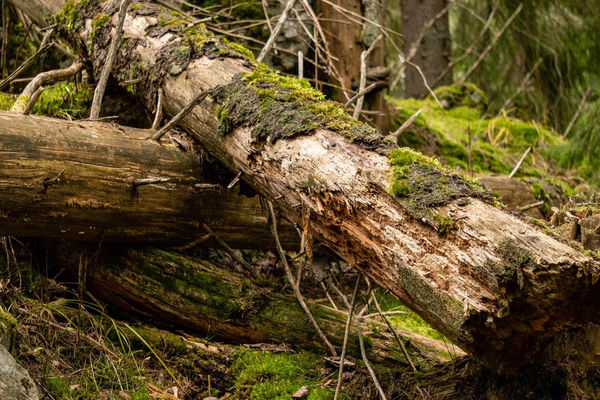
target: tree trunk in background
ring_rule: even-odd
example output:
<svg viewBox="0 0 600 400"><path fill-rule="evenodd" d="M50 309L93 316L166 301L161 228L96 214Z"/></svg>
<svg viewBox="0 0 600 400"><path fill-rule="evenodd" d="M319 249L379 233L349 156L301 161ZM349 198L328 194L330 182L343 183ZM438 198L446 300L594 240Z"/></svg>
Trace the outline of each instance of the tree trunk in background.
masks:
<svg viewBox="0 0 600 400"><path fill-rule="evenodd" d="M277 281L270 279L261 286L230 269L222 267L201 258L152 248L131 248L105 247L87 266L85 287L96 297L113 306L120 312L143 318L163 327L174 327L198 332L231 343L286 343L296 348L327 351L295 297L280 292ZM370 318L362 322L370 356L379 362L396 363L407 363L400 347L387 327L377 318ZM439 341L402 330L397 330L402 340L411 342L408 349L414 362L424 365L448 360L440 355L450 351L460 351ZM345 330L346 314L314 302L307 302L318 323L332 343L340 349ZM97 253L97 246L90 246L89 251L78 245L59 243L51 251L58 267L68 269L77 280L81 253L91 255ZM349 343L349 350L352 355L361 357L355 328L352 328Z"/></svg>
<svg viewBox="0 0 600 400"><path fill-rule="evenodd" d="M128 243L154 242L171 243L190 242L206 234L202 228L202 222L211 226L217 235L233 247L246 248L274 248L268 226L257 196L251 198L239 194L239 185L229 191L225 187L230 180L221 185L215 174L216 168L200 161L200 156L190 141L156 143L146 139L150 133L146 130L129 128L101 122L69 121L0 111L0 235L8 235ZM284 224L281 232L284 245L288 248L297 248L299 241L297 231L289 224ZM155 179L154 183L133 187L136 179Z"/></svg>
<svg viewBox="0 0 600 400"><path fill-rule="evenodd" d="M184 19L147 1L128 12L124 35L128 39L119 53L112 74L116 82L128 81L135 72L144 78L136 90L136 96L150 109L155 106L156 82L162 83L166 115L174 115L202 91L220 86L225 91L224 98L208 98L181 121L180 126L233 173L243 172L244 180L277 207L286 218L308 229L320 241L394 295L434 327L489 368L507 373L533 361L538 351L557 334L587 322L600 320L600 263L591 256L556 239L519 217L481 199L473 187L456 175L449 176L435 167L421 166L418 156L401 153L394 169L389 157L372 149L385 143L372 144L359 134L357 139L322 127L291 137L283 137L277 116L284 112L300 112L301 102L285 103L277 100L263 105L255 90L234 77L252 71L253 63L243 59L235 49L226 47L221 38L205 36L200 45L190 48L189 25ZM66 17L75 19L64 24L75 49L85 55L98 73L104 64L109 26L94 34L92 20L103 11L100 2L86 1L78 4L87 10L66 11ZM422 191L401 199L390 195L390 178L402 171L411 173L410 179L398 179L397 185L417 188ZM426 204L421 197L433 191L438 195L457 190L458 196ZM51 9L49 0L11 0L25 12L38 2ZM243 120L243 114L253 116L258 108L262 116L270 112L275 118L256 126L256 120ZM227 99L242 110L233 118L222 105ZM455 228L444 232L434 220L451 221ZM268 82L263 74L258 83L277 90L277 79ZM411 204L424 207L421 211L432 215L433 220L418 215ZM402 154L409 158L404 170L397 171L405 160ZM221 124L231 124L223 135ZM161 81L151 80L158 72Z"/></svg>
<svg viewBox="0 0 600 400"><path fill-rule="evenodd" d="M320 23L324 31L332 57L332 61L341 79L341 86L347 90L357 90L361 72L360 59L361 52L369 47L380 33L379 29L372 25L353 22L357 17L350 17L339 8L341 8L375 21L377 23L383 23L383 11L380 3L374 0L334 0L335 7L320 0L316 0ZM368 117L381 132L386 132L388 128L385 116L385 108L384 93L382 89L377 89L365 96L363 109L379 113ZM376 45L368 60L368 70L377 67L384 68L384 41L380 40ZM346 102L347 98L344 94L343 90L334 88L332 95L334 99L342 103ZM378 80L374 78L366 84L368 85Z"/></svg>
<svg viewBox="0 0 600 400"><path fill-rule="evenodd" d="M449 29L449 23L448 12L444 13L424 34L420 44L415 44L425 25L448 5L448 0L401 0L401 6L402 26L401 31L404 43L404 52L406 56L412 46L418 45L415 55L411 61L420 67L428 82L434 82L438 76L442 73L450 62L451 52L451 39ZM405 84L404 97L422 98L429 94L417 69L410 65L406 65L405 72ZM452 74L450 71L437 85L447 85L452 83Z"/></svg>

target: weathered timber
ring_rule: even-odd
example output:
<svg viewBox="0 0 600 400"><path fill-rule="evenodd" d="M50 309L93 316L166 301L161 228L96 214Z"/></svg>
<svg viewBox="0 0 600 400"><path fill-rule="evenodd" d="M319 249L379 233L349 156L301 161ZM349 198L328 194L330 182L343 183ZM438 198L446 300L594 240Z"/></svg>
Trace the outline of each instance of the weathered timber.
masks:
<svg viewBox="0 0 600 400"><path fill-rule="evenodd" d="M87 265L85 287L97 298L111 305L121 312L148 320L159 326L195 331L229 343L285 343L295 348L327 351L293 295L282 293L275 281L269 281L267 285L260 286L238 273L195 256L146 247L138 248L124 248L106 247ZM363 328L368 339L369 353L375 360L385 363L407 363L399 345L386 326L374 319L370 318L363 322ZM408 331L397 330L403 340L409 342L408 347L412 359L423 366L442 361L447 361L445 353L460 351L434 339L424 337ZM341 312L314 302L308 302L310 309L320 326L334 345L340 346L345 332L345 314ZM62 243L54 247L53 255L61 267L65 267L77 276L79 270L80 252L85 250L77 245ZM352 355L360 356L356 331L352 329L349 344ZM94 254L98 248L94 248L89 251Z"/></svg>
<svg viewBox="0 0 600 400"><path fill-rule="evenodd" d="M126 243L157 242L181 244L192 241L206 234L202 227L203 222L211 226L215 233L231 246L245 248L273 248L273 243L269 235L269 229L257 197L250 198L239 194L237 188L229 190L208 178L192 148L185 151L174 143L147 141L148 131L121 127L111 124L87 121L73 122L0 111L0 235L9 235ZM285 243L290 248L298 245L299 240L296 231L288 224L282 228Z"/></svg>
<svg viewBox="0 0 600 400"><path fill-rule="evenodd" d="M310 227L314 236L395 295L437 329L488 367L499 371L512 372L535 358L536 352L558 332L599 318L598 262L581 251L557 240L513 214L482 200L472 192L457 193L466 183L428 167L410 164L410 176L404 176L401 161L393 168L388 157L360 145L360 139L332 131L336 126L301 112L306 102L275 100L256 105L258 95L235 98L226 110L238 109L234 116L210 99L194 109L181 123L182 127L202 144L206 150L233 172L243 171L245 181L261 194L270 199L287 218L301 226L303 212L310 212ZM129 80L135 70L147 79L136 88L137 97L150 109L155 106L156 84L162 82L166 115L174 115L202 90L232 84L236 75L250 72L256 65L237 48L152 4L144 2L131 10L125 25L126 41L112 72L117 81ZM67 4L68 9L56 18L62 23L62 34L92 64L96 77L105 57L107 41L102 39L110 29L94 32L92 18L102 12L116 13L93 1ZM48 0L11 0L28 15L32 4L55 11ZM276 89L280 79L261 83L260 77L251 90L262 88ZM235 97L236 92L225 90L223 102ZM404 179L404 185L392 185L391 176ZM394 198L388 191L395 191L402 199ZM457 186L448 191L447 182Z"/></svg>

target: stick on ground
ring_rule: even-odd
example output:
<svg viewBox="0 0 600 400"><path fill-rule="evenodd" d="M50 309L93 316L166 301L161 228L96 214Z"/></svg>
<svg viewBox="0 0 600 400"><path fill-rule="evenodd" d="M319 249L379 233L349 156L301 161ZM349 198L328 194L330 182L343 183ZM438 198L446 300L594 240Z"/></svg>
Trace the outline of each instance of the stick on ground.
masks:
<svg viewBox="0 0 600 400"><path fill-rule="evenodd" d="M334 347L329 341L319 326L307 305L296 283L289 265L287 261L285 253L280 243L277 228L277 222L272 203L267 200L268 217L270 223L271 231L275 241L277 251L285 270L286 275L301 306L306 313L309 319L315 328L319 336L334 357L338 355Z"/></svg>

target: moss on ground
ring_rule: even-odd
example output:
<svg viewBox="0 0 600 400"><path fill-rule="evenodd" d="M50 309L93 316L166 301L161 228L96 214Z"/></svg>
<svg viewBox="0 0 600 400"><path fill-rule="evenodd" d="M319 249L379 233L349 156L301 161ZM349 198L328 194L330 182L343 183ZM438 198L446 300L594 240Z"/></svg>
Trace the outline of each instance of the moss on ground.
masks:
<svg viewBox="0 0 600 400"><path fill-rule="evenodd" d="M439 86L434 92L436 96L444 108L449 109L462 106L477 109L481 111L485 110L488 105L488 100L484 92L475 85L467 82L468 83L459 83L447 86ZM431 95L428 98L433 99Z"/></svg>
<svg viewBox="0 0 600 400"><path fill-rule="evenodd" d="M439 156L446 165L468 171L469 163L469 135L471 143L471 154L472 172L477 173L493 173L507 175L526 149L531 146L534 150L527 158L517 173L521 177L546 175L545 171L549 161L542 153L548 146L555 146L564 142L557 133L534 122L526 122L504 115L488 118L482 116L482 107L465 100L451 102L452 107L447 109L440 107L431 97L424 100L391 99L397 107L394 125L399 126L415 112L420 109L424 110L411 126L399 136L399 144ZM474 89L458 89L454 87L439 88L439 93L442 98L463 91L479 93ZM481 97L480 93L474 97Z"/></svg>
<svg viewBox="0 0 600 400"><path fill-rule="evenodd" d="M333 399L333 391L329 388L321 386L321 369L325 367L322 356L307 352L296 354L276 354L256 351L240 348L234 353L232 368L232 373L235 377L234 385L235 393L233 399L253 399L260 400L264 399L283 400L290 399L293 394L304 385L308 386L310 391L307 399Z"/></svg>

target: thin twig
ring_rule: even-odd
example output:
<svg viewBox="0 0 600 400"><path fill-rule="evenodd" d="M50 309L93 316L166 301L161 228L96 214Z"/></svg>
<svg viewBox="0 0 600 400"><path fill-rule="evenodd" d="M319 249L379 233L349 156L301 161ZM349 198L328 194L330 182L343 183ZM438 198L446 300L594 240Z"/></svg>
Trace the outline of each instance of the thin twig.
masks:
<svg viewBox="0 0 600 400"><path fill-rule="evenodd" d="M13 62L13 68L16 68L18 59L19 59L21 51L31 30L33 26L33 22L30 22L27 27L25 34L24 33L23 39L20 43L15 54L15 56Z"/></svg>
<svg viewBox="0 0 600 400"><path fill-rule="evenodd" d="M367 58L367 51L362 51L360 58L360 75L359 92L364 91L366 86L367 66L366 62ZM358 98L356 105L354 109L353 116L354 119L358 119L363 106L364 99L364 95Z"/></svg>
<svg viewBox="0 0 600 400"><path fill-rule="evenodd" d="M0 82L0 90L4 89L8 85L30 67L37 59L37 58L46 53L46 52L53 44L49 42L51 36L52 36L54 29L47 30L37 51L20 65L20 66L7 77Z"/></svg>
<svg viewBox="0 0 600 400"><path fill-rule="evenodd" d="M176 125L198 104L203 101L210 92L210 90L205 90L200 93L193 99L174 117L160 130L150 137L150 139L155 140L159 140L169 131Z"/></svg>
<svg viewBox="0 0 600 400"><path fill-rule="evenodd" d="M202 228L215 239L216 242L232 257L240 264L255 278L259 277L257 273L253 267L240 256L224 241L205 223L203 223Z"/></svg>
<svg viewBox="0 0 600 400"><path fill-rule="evenodd" d="M373 83L357 93L352 97L344 104L344 108L346 108L350 106L355 100L369 93L377 87L378 85L377 83Z"/></svg>
<svg viewBox="0 0 600 400"><path fill-rule="evenodd" d="M259 62L262 62L264 58L268 53L271 49L274 44L277 37L287 19L289 12L293 7L296 1L297 0L288 0L282 13L279 19L277 24L271 33L271 34L256 60Z"/></svg>
<svg viewBox="0 0 600 400"><path fill-rule="evenodd" d="M375 295L375 293L371 293L372 298L378 312L378 313L387 325L390 331L391 331L399 345L413 372L418 372L405 346L403 341L400 339L395 330L391 324L382 311L380 306Z"/></svg>
<svg viewBox="0 0 600 400"><path fill-rule="evenodd" d="M501 29L496 34L490 43L479 56L475 62L467 71L458 81L458 83L464 83L475 69L479 66L482 61L489 52L495 45L500 37L508 27L521 11L524 5L521 3L505 23Z"/></svg>
<svg viewBox="0 0 600 400"><path fill-rule="evenodd" d="M363 335L360 320L357 318L355 318L355 322L358 336L362 359L365 364L378 391L380 396L381 400L386 400L385 394L376 376L374 371L371 366L366 354Z"/></svg>
<svg viewBox="0 0 600 400"><path fill-rule="evenodd" d="M532 209L536 207L542 206L545 202L544 200L540 200L540 201L535 202L518 208L518 211L524 212L525 211Z"/></svg>
<svg viewBox="0 0 600 400"><path fill-rule="evenodd" d="M511 173L510 172L509 178L512 178L516 173L525 159L526 157L532 149L531 147L528 147L518 162L515 166Z"/></svg>
<svg viewBox="0 0 600 400"><path fill-rule="evenodd" d="M532 68L527 74L522 81L520 85L516 91L512 96L508 98L500 108L501 109L506 109L527 86L530 82L529 81L534 72L535 72L543 60L540 56Z"/></svg>
<svg viewBox="0 0 600 400"><path fill-rule="evenodd" d="M2 45L0 49L0 73L3 77L8 74L7 67L7 46L9 37L8 32L10 21L9 15L8 0L2 0L2 33L1 37L2 41Z"/></svg>
<svg viewBox="0 0 600 400"><path fill-rule="evenodd" d="M31 97L29 101L23 111L23 115L28 115L35 104L44 90L44 86L39 86L36 90Z"/></svg>
<svg viewBox="0 0 600 400"><path fill-rule="evenodd" d="M155 116L151 129L155 132L158 128L162 119L163 111L163 92L162 88L158 88L157 99L157 103L156 107Z"/></svg>
<svg viewBox="0 0 600 400"><path fill-rule="evenodd" d="M481 40L485 37L485 33L489 28L496 12L499 4L499 0L495 0L493 7L478 36L465 51L461 56L457 58L452 60L447 66L443 72L439 74L433 83L432 83L434 87L452 70L453 66L457 64L466 58L475 51Z"/></svg>
<svg viewBox="0 0 600 400"><path fill-rule="evenodd" d="M338 310L338 308L336 304L332 298L324 283L321 281L320 280L320 284L327 298L332 306L335 310Z"/></svg>
<svg viewBox="0 0 600 400"><path fill-rule="evenodd" d="M53 82L64 80L78 73L83 67L83 63L76 61L70 66L64 69L53 70L40 73L32 80L28 84L12 106L10 111L14 112L23 113L27 105L34 94L40 86Z"/></svg>
<svg viewBox="0 0 600 400"><path fill-rule="evenodd" d="M566 138L573 126L584 106L591 89L588 87L581 100L575 113L572 118L569 122L567 127L564 132L561 136L562 139Z"/></svg>
<svg viewBox="0 0 600 400"><path fill-rule="evenodd" d="M303 79L303 55L302 51L298 51L298 79Z"/></svg>
<svg viewBox="0 0 600 400"><path fill-rule="evenodd" d="M261 1L263 10L265 17L266 23L268 27L270 33L272 34L273 30L268 12L267 5L267 0L263 0Z"/></svg>
<svg viewBox="0 0 600 400"><path fill-rule="evenodd" d="M119 12L117 25L111 41L103 69L102 70L98 83L95 89L90 112L90 120L94 120L99 117L101 108L102 101L109 75L112 69L123 32L123 27L128 7L132 0L122 0Z"/></svg>
<svg viewBox="0 0 600 400"><path fill-rule="evenodd" d="M394 142L396 143L398 138L407 128L411 126L415 119L419 116L423 109L419 109L404 122L396 131L391 134L392 137Z"/></svg>
<svg viewBox="0 0 600 400"><path fill-rule="evenodd" d="M346 323L344 336L341 356L340 357L340 362L338 374L338 379L334 396L334 400L337 400L338 395L341 388L343 377L344 360L346 353L347 344L349 335L350 327L353 315L353 311L355 304L358 292L361 276L359 275L356 281L352 299L349 309Z"/></svg>
<svg viewBox="0 0 600 400"><path fill-rule="evenodd" d="M333 356L337 356L337 353L334 347L329 341L319 326L307 305L296 283L289 265L287 261L285 253L280 243L277 228L277 223L272 202L267 199L266 203L271 231L275 241L276 248L286 273L288 279L296 296L298 301L316 330L319 336Z"/></svg>
<svg viewBox="0 0 600 400"><path fill-rule="evenodd" d="M367 72L367 60L369 56L375 48L376 44L383 38L383 34L380 34L371 44L368 49L362 52L360 58L360 68L361 66L360 74L359 93L364 92L366 88ZM364 102L364 98L365 94L364 93L358 98L353 114L353 118L358 119L360 115Z"/></svg>
<svg viewBox="0 0 600 400"><path fill-rule="evenodd" d="M410 62L415 55L422 41L425 34L436 22L438 20L444 15L448 12L451 6L454 2L454 0L450 0L446 6L439 12L428 21L422 28L415 40L411 45L407 53L406 60Z"/></svg>

